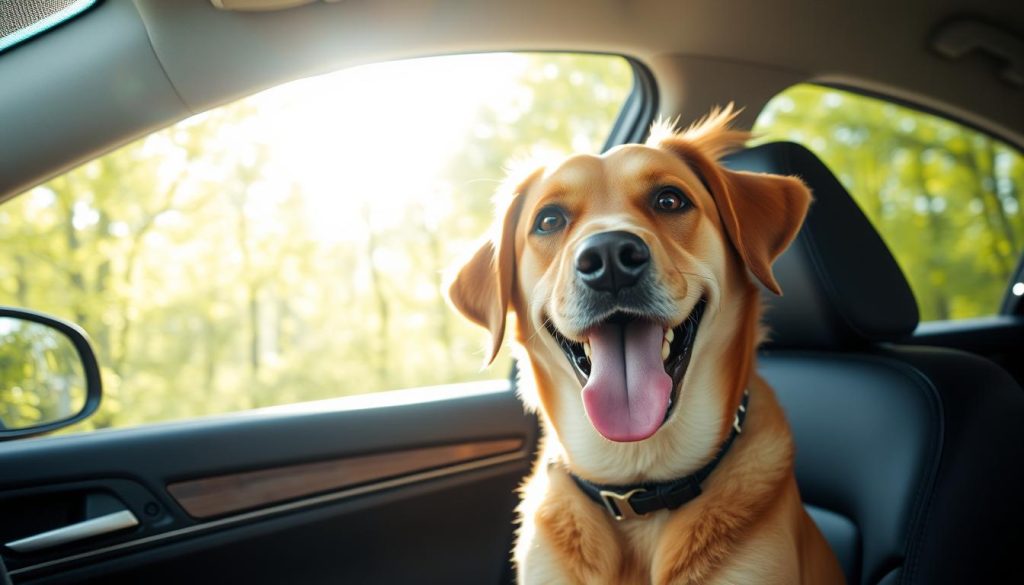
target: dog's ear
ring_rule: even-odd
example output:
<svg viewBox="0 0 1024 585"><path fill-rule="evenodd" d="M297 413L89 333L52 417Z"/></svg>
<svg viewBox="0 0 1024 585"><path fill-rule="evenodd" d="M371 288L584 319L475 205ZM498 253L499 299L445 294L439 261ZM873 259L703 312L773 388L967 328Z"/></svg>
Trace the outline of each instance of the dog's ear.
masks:
<svg viewBox="0 0 1024 585"><path fill-rule="evenodd" d="M486 363L493 362L503 342L507 314L513 289L516 269L515 234L523 204L523 193L536 175L540 174L538 169L513 189L506 209L500 221L494 227L491 234L463 266L457 270L448 288L448 297L454 307L471 321L489 330L493 338Z"/></svg>
<svg viewBox="0 0 1024 585"><path fill-rule="evenodd" d="M750 134L729 128L729 124L739 113L729 104L726 108L713 110L707 117L682 132L674 132L672 124L661 123L654 127L648 145L664 148L680 156L698 175L712 196L729 239L751 272L773 293L782 294L771 270L772 263L789 246L801 227L811 201L811 192L798 178L767 174L730 171L716 163L720 157L743 146Z"/></svg>
<svg viewBox="0 0 1024 585"><path fill-rule="evenodd" d="M807 187L797 178L777 175L730 171L719 168L720 181L710 181L712 191L722 222L731 241L750 270L766 287L777 295L781 295L781 290L772 272L771 265L775 260L790 244L797 234L804 220L811 201L811 194Z"/></svg>

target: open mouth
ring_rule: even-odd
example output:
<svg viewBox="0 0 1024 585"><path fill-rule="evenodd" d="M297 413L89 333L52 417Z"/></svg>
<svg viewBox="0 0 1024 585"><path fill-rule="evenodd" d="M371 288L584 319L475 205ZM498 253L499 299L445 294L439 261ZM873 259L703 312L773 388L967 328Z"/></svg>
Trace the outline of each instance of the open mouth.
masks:
<svg viewBox="0 0 1024 585"><path fill-rule="evenodd" d="M678 399L678 393L689 364L696 335L707 302L702 297L687 318L677 325L669 328L640 316L619 312L589 329L584 342L569 340L548 321L546 327L566 355L583 386L583 399L587 414L596 430L610 440L622 442L643 440L653 434L669 418Z"/></svg>

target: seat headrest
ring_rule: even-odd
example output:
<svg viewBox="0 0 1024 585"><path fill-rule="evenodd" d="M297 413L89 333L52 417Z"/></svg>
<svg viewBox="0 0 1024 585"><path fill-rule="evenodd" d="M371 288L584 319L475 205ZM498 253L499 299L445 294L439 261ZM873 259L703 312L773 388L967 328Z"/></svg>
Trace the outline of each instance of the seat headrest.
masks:
<svg viewBox="0 0 1024 585"><path fill-rule="evenodd" d="M916 328L919 316L916 301L898 265L879 235L839 181L813 153L798 144L777 141L728 155L721 163L729 169L795 176L803 180L814 196L805 224L788 250L775 261L773 270L783 292L780 298L764 290L766 304L765 321L769 328L768 347L807 348L833 348L902 339Z"/></svg>

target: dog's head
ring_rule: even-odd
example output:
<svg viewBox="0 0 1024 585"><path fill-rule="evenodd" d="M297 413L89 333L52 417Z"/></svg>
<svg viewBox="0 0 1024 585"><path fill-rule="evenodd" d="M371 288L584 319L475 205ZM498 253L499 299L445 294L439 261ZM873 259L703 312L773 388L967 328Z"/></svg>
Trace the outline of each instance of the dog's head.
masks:
<svg viewBox="0 0 1024 585"><path fill-rule="evenodd" d="M516 314L516 336L529 355L541 408L574 462L601 477L601 461L586 462L589 453L619 449L620 462L644 456L634 445L661 445L662 456L688 458L677 445L693 446L691 459L703 457L724 437L747 380L759 334L759 296L749 273L775 293L781 293L770 268L773 261L790 243L802 223L810 201L808 189L796 178L728 171L716 159L744 142L749 135L727 128L735 114L727 107L682 133L665 126L657 127L645 145L623 145L601 156L578 155L536 171L512 189L506 210L494 233L458 273L448 293L457 310L492 332L491 356L501 347L508 310Z"/></svg>

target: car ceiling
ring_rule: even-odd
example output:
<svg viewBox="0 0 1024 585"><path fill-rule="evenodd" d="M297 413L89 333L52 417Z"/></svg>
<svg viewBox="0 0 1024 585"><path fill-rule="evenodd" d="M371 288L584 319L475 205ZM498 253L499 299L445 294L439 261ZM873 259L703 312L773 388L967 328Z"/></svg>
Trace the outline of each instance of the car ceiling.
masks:
<svg viewBox="0 0 1024 585"><path fill-rule="evenodd" d="M0 201L132 139L195 113L284 82L362 63L421 55L510 50L557 50L619 53L633 58L651 70L659 89L659 108L662 115L694 119L714 105L734 100L747 109L740 122L749 125L770 97L794 83L813 81L860 88L924 106L992 132L1019 146L1024 144L1024 90L998 78L999 64L977 53L953 61L934 52L930 42L939 26L959 18L978 18L1019 36L1024 33L1024 3L999 0L927 0L836 2L796 0L786 2L694 0L509 1L405 0L382 3L365 0L345 0L274 12L246 13L217 10L208 0L109 0L69 24L0 55Z"/></svg>

